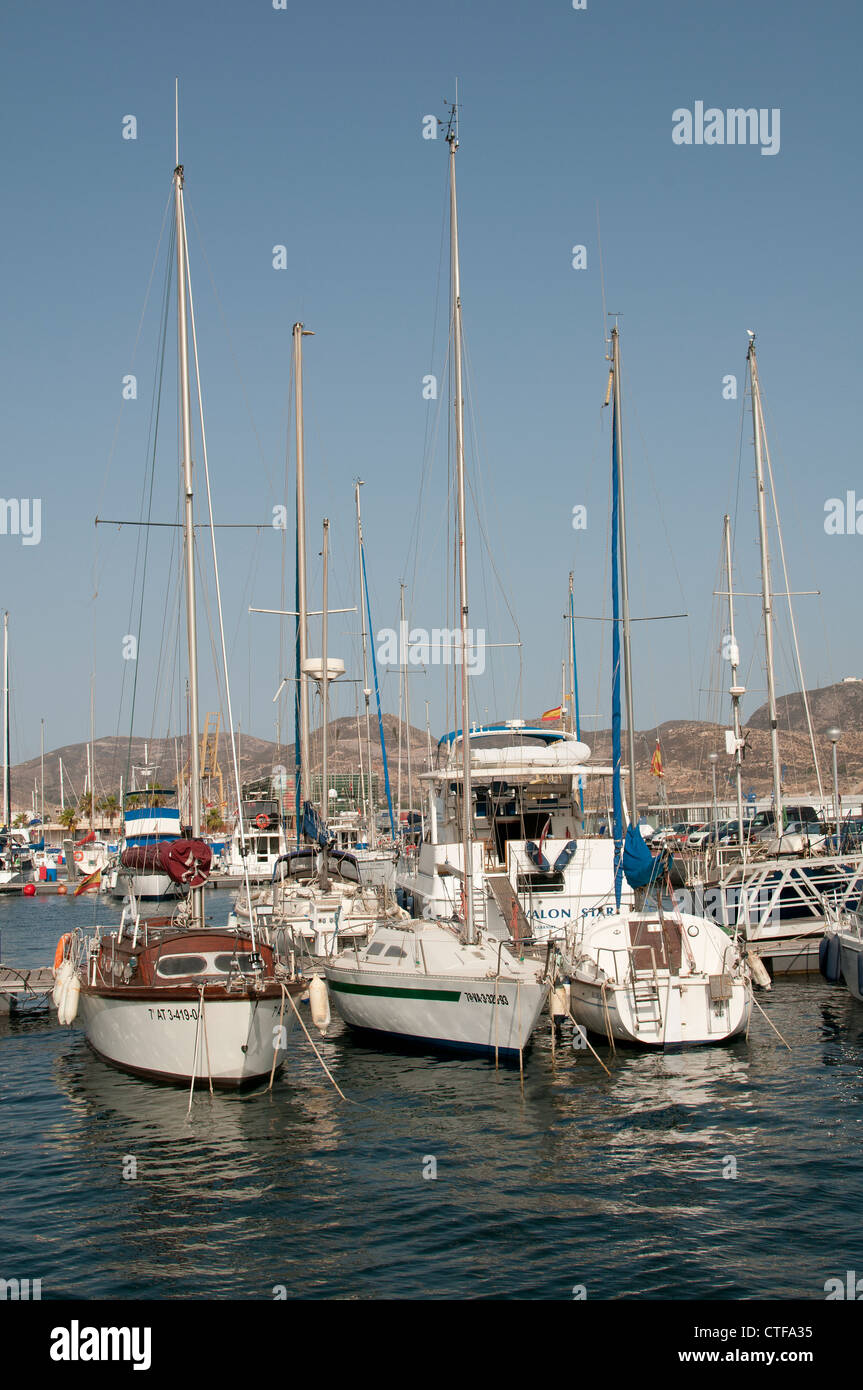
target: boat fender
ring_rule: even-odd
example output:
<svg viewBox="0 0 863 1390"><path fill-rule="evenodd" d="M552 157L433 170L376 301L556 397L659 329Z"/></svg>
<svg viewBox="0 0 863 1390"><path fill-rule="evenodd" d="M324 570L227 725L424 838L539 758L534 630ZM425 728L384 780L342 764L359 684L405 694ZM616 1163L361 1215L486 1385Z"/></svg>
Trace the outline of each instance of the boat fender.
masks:
<svg viewBox="0 0 863 1390"><path fill-rule="evenodd" d="M315 1025L322 1034L326 1034L330 1024L331 1018L327 985L323 977L316 973L310 981L308 994L312 1019Z"/></svg>
<svg viewBox="0 0 863 1390"><path fill-rule="evenodd" d="M70 961L62 961L56 972L55 981L52 993L52 1000L55 1007L59 1010L62 997L69 980L73 972L73 968Z"/></svg>
<svg viewBox="0 0 863 1390"><path fill-rule="evenodd" d="M857 973L858 993L861 998L863 998L863 955L859 954L857 956Z"/></svg>
<svg viewBox="0 0 863 1390"><path fill-rule="evenodd" d="M760 956L754 950L747 952L747 961L753 981L762 988L769 991L772 987L771 978Z"/></svg>
<svg viewBox="0 0 863 1390"><path fill-rule="evenodd" d="M62 1013L59 1017L62 1026L69 1026L74 1022L78 1009L80 993L80 980L76 971L67 984L62 1004Z"/></svg>
<svg viewBox="0 0 863 1390"><path fill-rule="evenodd" d="M568 1009L568 1001L565 987L559 986L550 991L549 996L549 1011L553 1021L560 1019L566 1016Z"/></svg>
<svg viewBox="0 0 863 1390"><path fill-rule="evenodd" d="M819 968L824 978L831 982L837 982L841 977L841 950L838 936L834 934L824 936L819 945Z"/></svg>

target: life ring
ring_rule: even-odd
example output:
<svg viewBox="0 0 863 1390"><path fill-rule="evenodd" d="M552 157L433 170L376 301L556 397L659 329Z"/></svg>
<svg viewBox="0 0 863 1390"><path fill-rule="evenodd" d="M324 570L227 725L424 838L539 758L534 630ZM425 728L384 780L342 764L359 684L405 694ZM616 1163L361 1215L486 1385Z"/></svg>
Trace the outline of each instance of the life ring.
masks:
<svg viewBox="0 0 863 1390"><path fill-rule="evenodd" d="M65 958L67 945L72 942L72 933L65 933L58 941L55 953L54 962L54 971L56 972Z"/></svg>
<svg viewBox="0 0 863 1390"><path fill-rule="evenodd" d="M260 813L255 820L256 827L262 830L266 829L269 824L269 816L264 813Z"/></svg>
<svg viewBox="0 0 863 1390"><path fill-rule="evenodd" d="M74 850L74 860L77 862L82 862L84 858L84 853L80 850Z"/></svg>

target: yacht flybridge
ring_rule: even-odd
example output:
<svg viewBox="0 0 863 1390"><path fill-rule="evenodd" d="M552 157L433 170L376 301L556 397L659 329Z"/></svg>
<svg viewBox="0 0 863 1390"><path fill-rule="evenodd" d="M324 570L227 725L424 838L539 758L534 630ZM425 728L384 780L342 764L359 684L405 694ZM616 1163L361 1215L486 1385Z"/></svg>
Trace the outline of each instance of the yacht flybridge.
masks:
<svg viewBox="0 0 863 1390"><path fill-rule="evenodd" d="M572 733L515 719L469 730L473 828L472 872L475 901L489 932L498 937L560 938L574 922L614 913L614 846L611 834L611 767L590 764L590 748ZM459 909L464 869L461 828L463 812L464 742L460 729L439 740L436 769L421 776L428 788L427 835L415 851L403 856L397 875L397 894L416 916L451 916ZM624 889L624 902L632 902L631 890Z"/></svg>

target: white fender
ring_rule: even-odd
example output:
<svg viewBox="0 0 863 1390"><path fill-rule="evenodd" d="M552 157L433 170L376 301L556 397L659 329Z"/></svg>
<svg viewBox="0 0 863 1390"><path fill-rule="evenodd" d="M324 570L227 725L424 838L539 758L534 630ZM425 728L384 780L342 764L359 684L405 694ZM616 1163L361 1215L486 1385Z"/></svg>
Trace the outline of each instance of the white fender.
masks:
<svg viewBox="0 0 863 1390"><path fill-rule="evenodd" d="M311 979L308 992L312 1019L315 1025L322 1034L326 1034L331 1021L331 1017L327 985L322 975L315 974Z"/></svg>
<svg viewBox="0 0 863 1390"><path fill-rule="evenodd" d="M768 971L759 955L753 951L747 951L747 960L753 981L766 990L770 990L772 986L772 982Z"/></svg>
<svg viewBox="0 0 863 1390"><path fill-rule="evenodd" d="M61 996L73 972L71 961L65 959L58 968L56 973L54 986L52 993L52 1000L55 1007L59 1008Z"/></svg>
<svg viewBox="0 0 863 1390"><path fill-rule="evenodd" d="M549 996L549 1013L553 1019L563 1018L567 1015L569 1003L566 987L561 985L550 991Z"/></svg>
<svg viewBox="0 0 863 1390"><path fill-rule="evenodd" d="M80 980L77 972L73 974L67 985L62 1003L62 1015L59 1015L62 1026L68 1026L72 1024L77 1014L80 994Z"/></svg>

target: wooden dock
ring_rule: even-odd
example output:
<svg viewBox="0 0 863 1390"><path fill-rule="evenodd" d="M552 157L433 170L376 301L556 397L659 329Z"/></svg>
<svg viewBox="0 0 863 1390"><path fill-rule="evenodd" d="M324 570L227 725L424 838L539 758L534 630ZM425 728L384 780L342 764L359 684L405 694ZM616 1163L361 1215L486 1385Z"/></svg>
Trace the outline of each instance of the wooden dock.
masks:
<svg viewBox="0 0 863 1390"><path fill-rule="evenodd" d="M54 986L54 974L51 966L31 967L16 967L0 964L0 1012L8 1012L22 1003L50 996Z"/></svg>

